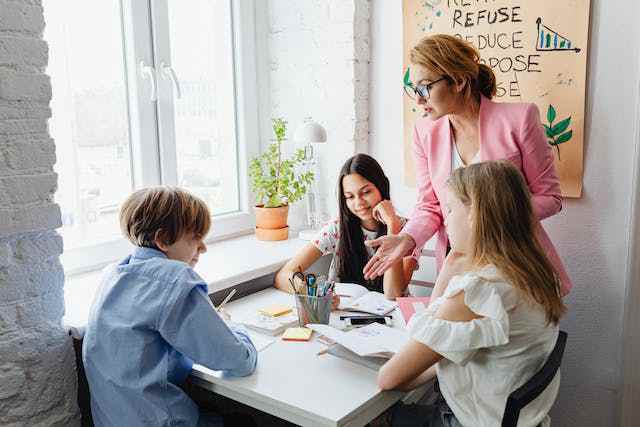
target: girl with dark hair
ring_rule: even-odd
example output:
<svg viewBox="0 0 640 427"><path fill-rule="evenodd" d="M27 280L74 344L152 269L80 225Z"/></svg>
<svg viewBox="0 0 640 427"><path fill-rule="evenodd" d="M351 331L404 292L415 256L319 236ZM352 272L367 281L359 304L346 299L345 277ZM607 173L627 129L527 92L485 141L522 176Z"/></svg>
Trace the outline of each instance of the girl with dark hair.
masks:
<svg viewBox="0 0 640 427"><path fill-rule="evenodd" d="M348 283L358 283L373 291L383 292L387 298L393 299L404 294L417 263L415 256L405 257L391 267L383 276L370 280L364 280L363 268L373 254L373 250L365 245L364 241L399 233L406 222L405 218L398 216L390 200L390 188L388 179L376 160L365 154L357 154L346 161L340 171L337 188L339 212L338 218L325 225L315 238L295 255L276 275L275 286L283 291L291 292L289 280L296 271L305 270L323 255L334 254L327 280Z"/></svg>

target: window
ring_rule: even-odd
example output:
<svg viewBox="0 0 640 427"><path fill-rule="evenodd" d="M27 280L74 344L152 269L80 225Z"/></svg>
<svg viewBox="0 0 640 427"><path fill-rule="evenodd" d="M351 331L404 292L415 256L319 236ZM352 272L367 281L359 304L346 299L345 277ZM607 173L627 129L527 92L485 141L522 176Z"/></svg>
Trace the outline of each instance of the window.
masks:
<svg viewBox="0 0 640 427"><path fill-rule="evenodd" d="M244 102L244 94L256 94L253 37L253 2L221 0L44 0L45 35L50 51L48 73L51 77L53 92L50 132L56 143L59 182L56 200L62 211L62 235L66 246L62 259L67 274L95 268L127 254L131 247L121 236L118 221L119 206L133 190L155 185L178 185L192 191L207 203L214 217L214 227L209 239L240 233L252 228L246 179L246 159L257 151L256 101Z"/></svg>

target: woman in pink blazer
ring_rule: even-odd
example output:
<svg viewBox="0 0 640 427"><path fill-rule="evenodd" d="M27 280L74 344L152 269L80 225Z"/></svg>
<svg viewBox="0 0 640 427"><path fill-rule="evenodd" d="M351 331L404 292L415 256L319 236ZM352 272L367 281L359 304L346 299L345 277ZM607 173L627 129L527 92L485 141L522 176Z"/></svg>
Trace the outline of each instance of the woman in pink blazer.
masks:
<svg viewBox="0 0 640 427"><path fill-rule="evenodd" d="M472 45L456 37L445 35L434 35L422 39L411 51L413 82L404 88L410 96L415 97L418 107L424 112L423 117L416 122L413 134L413 150L417 173L418 201L410 220L399 235L382 237L367 243L379 249L364 268L365 279L373 278L382 274L406 254L423 245L437 232L436 259L438 270L442 268L448 250L448 240L444 225L447 214L443 200L446 183L453 168L487 160L508 159L520 169L529 187L535 212L540 221L561 211L561 197L559 181L555 171L551 147L547 143L536 105L528 103L497 103L490 100L496 93L496 81L493 72L488 66L479 63L479 55ZM568 293L572 285L564 267L552 243L540 224L537 237L555 267L562 285L563 296Z"/></svg>

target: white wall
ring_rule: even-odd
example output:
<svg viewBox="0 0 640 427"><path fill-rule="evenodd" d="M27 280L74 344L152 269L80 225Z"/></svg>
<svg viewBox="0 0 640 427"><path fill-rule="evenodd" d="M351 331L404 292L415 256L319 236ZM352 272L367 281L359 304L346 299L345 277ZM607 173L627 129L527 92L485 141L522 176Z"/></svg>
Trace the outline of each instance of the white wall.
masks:
<svg viewBox="0 0 640 427"><path fill-rule="evenodd" d="M640 31L636 21L640 9L636 0L608 2L593 0L591 14L586 125L584 193L581 199L564 201L564 210L544 223L559 251L574 282L574 289L567 299L569 312L560 326L569 333L569 338L562 369L562 384L559 398L552 413L553 426L617 426L621 383L621 336L625 289L625 272L628 261L630 200L632 188L633 156L636 145L634 130L638 115L636 109L638 93ZM400 81L402 73L402 13L400 1L374 1L371 10L370 134L371 154L382 163L392 182L392 195L401 206L408 209L415 201L415 189L403 186L402 135L402 110Z"/></svg>
<svg viewBox="0 0 640 427"><path fill-rule="evenodd" d="M42 39L44 20L40 1L24 0L0 0L0 425L67 426L80 424L76 402L76 383L75 362L70 338L61 327L60 321L64 311L63 292L63 270L59 260L62 249L62 239L54 230L60 226L60 210L52 200L57 184L57 176L53 171L55 148L47 129L47 120L50 116L51 88L49 78L44 73L48 58L48 46Z"/></svg>
<svg viewBox="0 0 640 427"><path fill-rule="evenodd" d="M356 152L365 149L368 136L369 11L369 0L258 0L256 4L256 23L258 59L258 77L261 145L263 149L272 140L271 118L282 116L289 122L290 133L285 149L291 152L294 146L302 147L292 138L296 128L308 115L327 129L327 143L316 146L320 159L319 182L331 216L335 211L335 184L340 166L345 160ZM292 206L289 225L296 226L303 220L304 202Z"/></svg>

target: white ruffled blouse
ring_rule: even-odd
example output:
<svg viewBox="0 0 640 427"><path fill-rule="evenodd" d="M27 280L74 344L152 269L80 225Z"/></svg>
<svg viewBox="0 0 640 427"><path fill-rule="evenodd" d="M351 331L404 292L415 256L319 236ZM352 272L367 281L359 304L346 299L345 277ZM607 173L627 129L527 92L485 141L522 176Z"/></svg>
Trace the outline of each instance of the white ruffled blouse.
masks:
<svg viewBox="0 0 640 427"><path fill-rule="evenodd" d="M501 278L495 267L490 266L476 272L453 277L443 296L437 299L424 311L413 316L408 326L412 337L443 356L436 368L441 392L458 420L464 426L500 426L508 395L527 381L542 367L555 345L559 329L557 325L547 324L544 310L539 304L527 302L518 290ZM550 419L547 415L553 404L558 392L560 377L559 372L547 389L520 413L518 427L548 425ZM484 317L470 321L448 321L435 318L435 314L446 298L453 297L464 290L464 302L473 312Z"/></svg>

